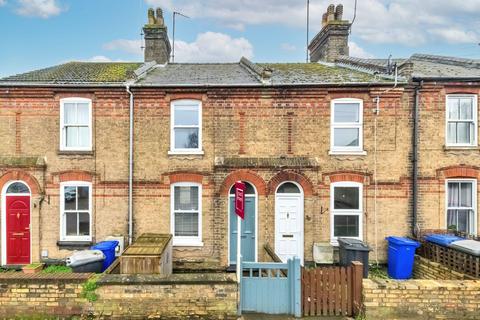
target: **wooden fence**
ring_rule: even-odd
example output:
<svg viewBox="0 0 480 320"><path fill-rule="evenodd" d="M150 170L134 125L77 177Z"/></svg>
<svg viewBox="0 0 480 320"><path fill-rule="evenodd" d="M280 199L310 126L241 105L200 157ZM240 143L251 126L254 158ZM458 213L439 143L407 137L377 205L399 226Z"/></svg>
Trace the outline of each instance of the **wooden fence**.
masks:
<svg viewBox="0 0 480 320"><path fill-rule="evenodd" d="M302 268L302 308L304 316L354 316L359 314L361 309L362 303L361 299L362 293L363 264L359 262L353 262L351 266L345 267L322 267L311 269Z"/></svg>

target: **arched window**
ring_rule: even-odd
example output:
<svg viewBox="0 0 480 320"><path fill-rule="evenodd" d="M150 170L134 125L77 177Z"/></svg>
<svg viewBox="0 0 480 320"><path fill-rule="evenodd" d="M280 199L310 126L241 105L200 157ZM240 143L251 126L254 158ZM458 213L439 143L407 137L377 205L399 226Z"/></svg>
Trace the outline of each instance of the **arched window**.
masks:
<svg viewBox="0 0 480 320"><path fill-rule="evenodd" d="M292 194L301 193L301 192L298 186L295 184L291 182L285 182L277 189L277 193L285 193Z"/></svg>
<svg viewBox="0 0 480 320"><path fill-rule="evenodd" d="M246 182L244 182L246 186L246 190L245 195L255 195L255 189L250 183ZM230 190L230 195L234 195L235 193L235 185L233 185Z"/></svg>
<svg viewBox="0 0 480 320"><path fill-rule="evenodd" d="M15 182L11 184L10 184L6 191L7 194L28 194L30 193L29 189L24 183L20 182Z"/></svg>

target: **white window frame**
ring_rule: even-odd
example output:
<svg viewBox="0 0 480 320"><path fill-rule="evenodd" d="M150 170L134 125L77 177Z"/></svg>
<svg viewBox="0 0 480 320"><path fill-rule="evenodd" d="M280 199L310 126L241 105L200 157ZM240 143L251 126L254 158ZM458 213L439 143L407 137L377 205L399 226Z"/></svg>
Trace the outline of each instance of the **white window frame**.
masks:
<svg viewBox="0 0 480 320"><path fill-rule="evenodd" d="M171 213L170 217L171 221L171 233L173 236L173 242L172 240L174 246L193 246L191 247L199 246L203 246L202 237L202 186L200 183L188 182L179 182L177 183L171 184L171 209ZM175 205L174 207L175 195L174 188L177 187L194 187L192 186L198 187L198 202L198 236L175 236Z"/></svg>
<svg viewBox="0 0 480 320"><path fill-rule="evenodd" d="M365 155L366 153L363 148L363 100L354 98L340 98L338 99L334 99L331 101L330 116L331 121L330 124L330 154L356 154ZM334 113L335 105L340 104L353 104L351 103L359 104L359 123L352 122L348 123L335 123L334 118ZM334 144L334 130L338 128L346 128L359 129L359 145L354 147L336 146Z"/></svg>
<svg viewBox="0 0 480 320"><path fill-rule="evenodd" d="M478 109L477 104L478 100L478 96L474 94L452 94L446 95L445 106L445 145L448 147L476 147L478 144ZM448 105L449 99L457 99L459 98L471 98L473 101L473 108L472 113L474 125L474 135L473 140L471 144L453 143L448 143L448 122L469 122L471 121L451 120L449 118L449 112Z"/></svg>
<svg viewBox="0 0 480 320"><path fill-rule="evenodd" d="M198 100L176 100L171 102L170 115L170 149L168 154L203 154L202 143L202 102ZM198 148L175 148L175 128L198 128ZM189 107L194 106L198 107L198 125L175 125L175 111L174 113L176 107L182 107L189 106Z"/></svg>
<svg viewBox="0 0 480 320"><path fill-rule="evenodd" d="M92 129L92 100L85 98L79 98L74 97L70 98L65 98L60 100L60 151L92 151L92 139L93 141L92 134L93 130ZM89 112L88 120L89 122L88 126L89 130L89 146L85 147L68 147L66 144L66 127L64 115L65 115L64 109L66 103L87 103Z"/></svg>
<svg viewBox="0 0 480 320"><path fill-rule="evenodd" d="M91 241L92 239L93 221L92 206L93 192L92 183L83 181L69 181L60 183L60 198L59 202L60 206L60 241ZM68 186L81 187L89 187L89 206L88 210L89 216L89 236L67 236L66 233L65 205L64 191L65 187L70 187Z"/></svg>
<svg viewBox="0 0 480 320"><path fill-rule="evenodd" d="M331 244L337 246L338 244L337 238L334 234L334 217L344 215L359 215L359 237L344 237L354 239L363 240L363 185L362 183L345 181L346 182L335 182L330 185L330 228ZM346 209L334 209L334 187L355 187L359 188L359 209L354 210Z"/></svg>
<svg viewBox="0 0 480 320"><path fill-rule="evenodd" d="M448 209L466 209L466 207L448 207L448 183L463 183L467 182L472 183L472 203L473 217L473 221L472 225L473 225L472 231L475 236L477 235L477 220L478 222L477 213L477 179L446 179L445 182L445 229L448 228Z"/></svg>

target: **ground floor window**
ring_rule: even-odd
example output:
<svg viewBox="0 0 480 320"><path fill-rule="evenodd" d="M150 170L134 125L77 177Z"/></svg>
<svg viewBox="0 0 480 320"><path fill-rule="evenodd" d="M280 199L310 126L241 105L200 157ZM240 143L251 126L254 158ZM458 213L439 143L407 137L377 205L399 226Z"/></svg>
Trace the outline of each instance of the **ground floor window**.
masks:
<svg viewBox="0 0 480 320"><path fill-rule="evenodd" d="M476 182L473 180L447 180L447 200L446 198L447 205L447 228L471 234L475 234L476 208Z"/></svg>
<svg viewBox="0 0 480 320"><path fill-rule="evenodd" d="M91 241L91 187L92 189L91 183L83 182L66 182L61 184L60 197L61 219L61 240L80 241Z"/></svg>
<svg viewBox="0 0 480 320"><path fill-rule="evenodd" d="M173 245L181 245L190 246L201 245L201 185L194 183L177 183L172 185L171 190L172 225L173 241Z"/></svg>
<svg viewBox="0 0 480 320"><path fill-rule="evenodd" d="M338 237L362 238L362 184L353 182L336 182L331 185L331 234L332 242L336 243Z"/></svg>

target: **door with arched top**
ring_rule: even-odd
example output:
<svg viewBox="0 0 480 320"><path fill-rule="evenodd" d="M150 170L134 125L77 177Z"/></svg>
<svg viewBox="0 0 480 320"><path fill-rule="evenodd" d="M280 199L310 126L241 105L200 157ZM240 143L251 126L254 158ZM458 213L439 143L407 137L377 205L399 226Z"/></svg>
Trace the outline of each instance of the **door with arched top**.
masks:
<svg viewBox="0 0 480 320"><path fill-rule="evenodd" d="M294 257L298 257L303 265L304 253L304 204L303 191L298 184L291 182L285 182L278 187L276 191L275 202L275 252L283 262Z"/></svg>
<svg viewBox="0 0 480 320"><path fill-rule="evenodd" d="M6 240L6 264L11 265L18 265L29 264L31 259L30 236L30 191L28 187L25 183L18 181L7 184L4 198L5 204L5 218Z"/></svg>

